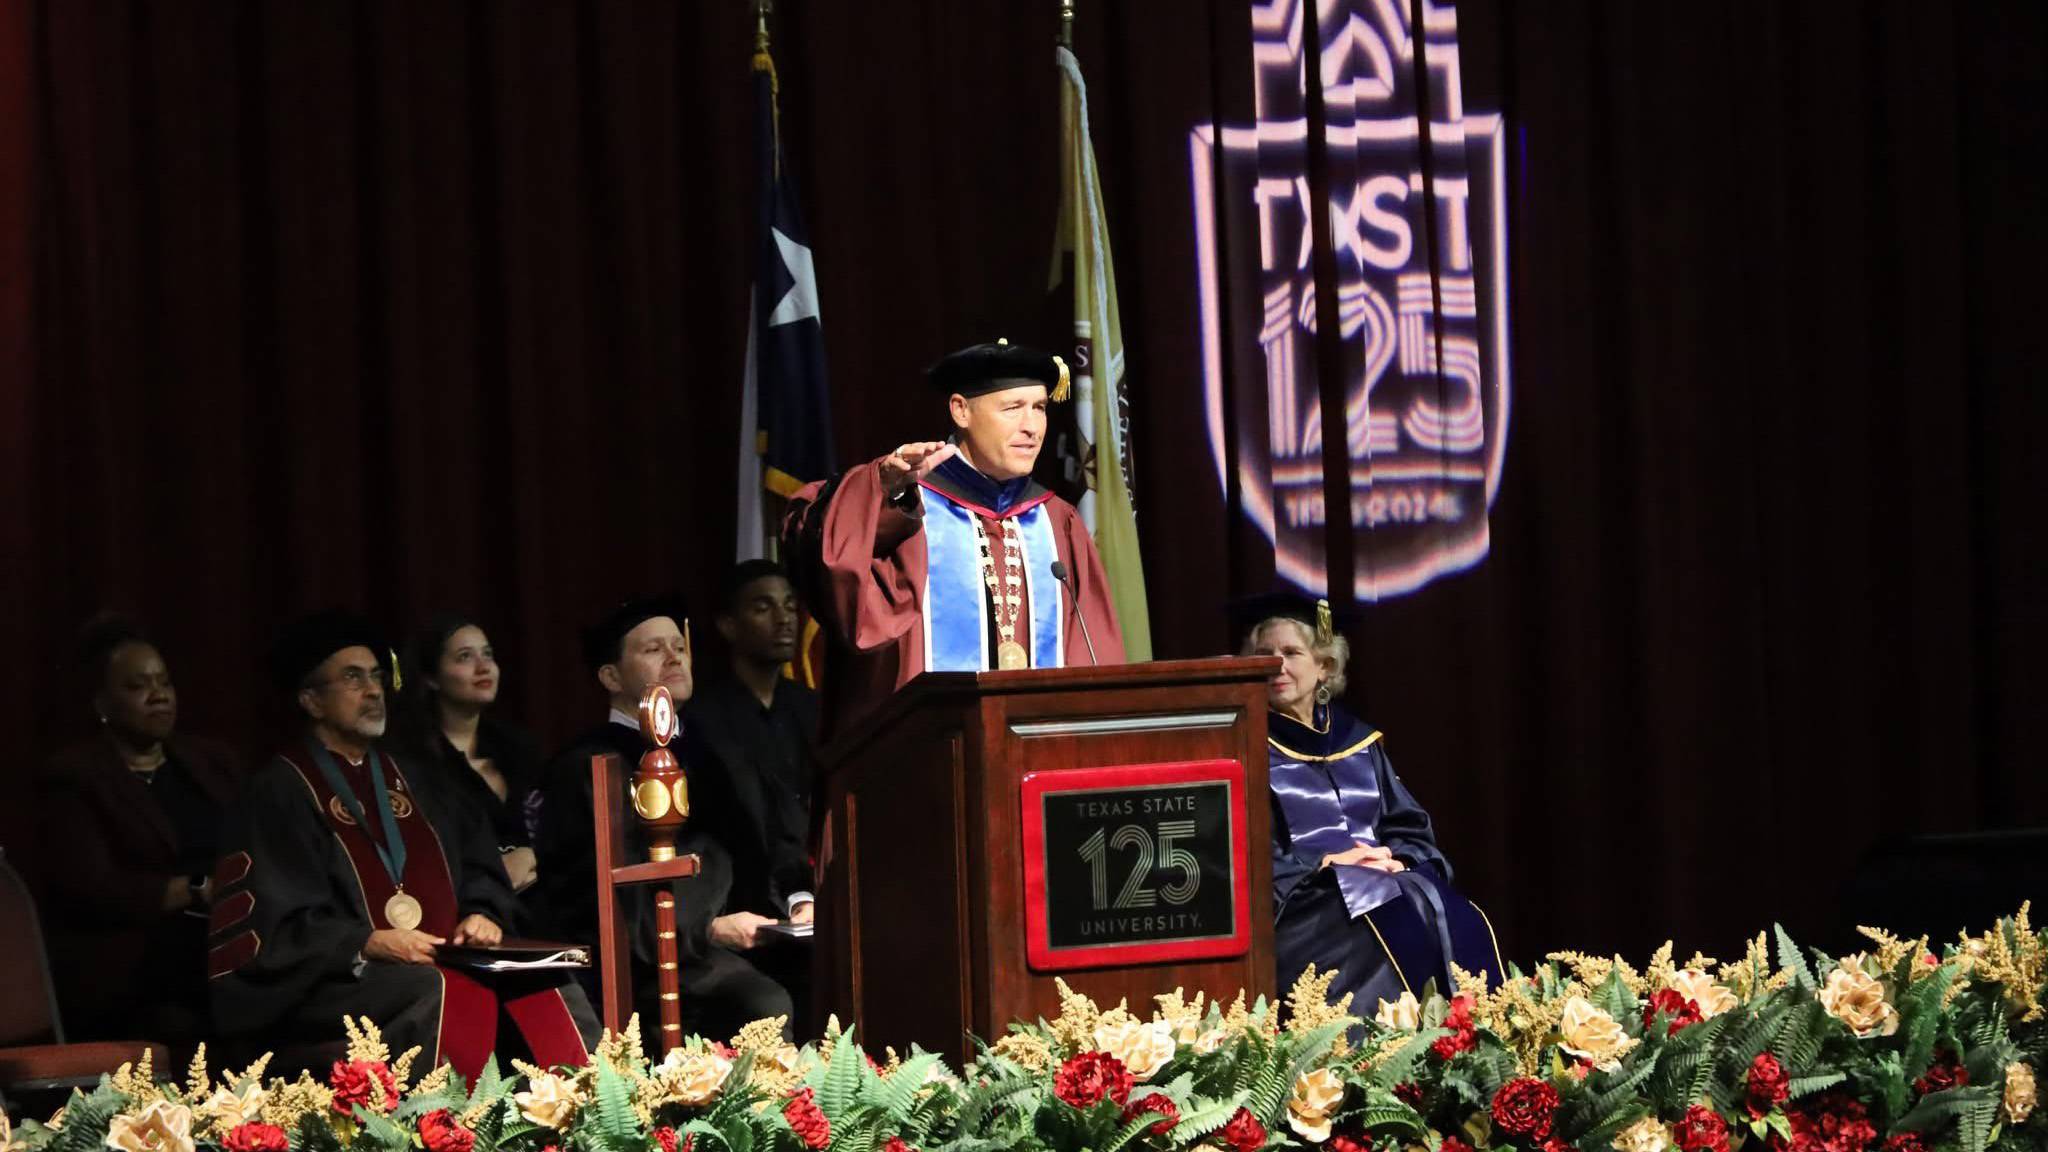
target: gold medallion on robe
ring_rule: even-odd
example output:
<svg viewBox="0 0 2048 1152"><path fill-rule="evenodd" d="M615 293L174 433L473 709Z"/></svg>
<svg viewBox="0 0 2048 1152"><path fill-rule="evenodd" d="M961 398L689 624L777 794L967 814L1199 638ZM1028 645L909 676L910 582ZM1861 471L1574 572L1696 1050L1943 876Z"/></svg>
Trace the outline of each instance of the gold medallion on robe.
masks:
<svg viewBox="0 0 2048 1152"><path fill-rule="evenodd" d="M387 920L393 928L401 930L415 930L423 920L423 908L416 898L400 890L387 900L383 910Z"/></svg>
<svg viewBox="0 0 2048 1152"><path fill-rule="evenodd" d="M1021 644L1014 641L1003 641L997 648L997 667L1002 670L1010 670L1023 669L1029 666L1027 651Z"/></svg>

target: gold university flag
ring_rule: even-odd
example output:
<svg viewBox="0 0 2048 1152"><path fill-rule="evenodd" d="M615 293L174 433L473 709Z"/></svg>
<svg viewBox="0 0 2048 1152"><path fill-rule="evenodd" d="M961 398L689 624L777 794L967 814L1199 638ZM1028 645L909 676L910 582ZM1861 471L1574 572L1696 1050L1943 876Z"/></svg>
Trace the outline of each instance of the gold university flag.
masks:
<svg viewBox="0 0 2048 1152"><path fill-rule="evenodd" d="M1076 57L1066 47L1056 49L1061 81L1061 204L1049 286L1057 289L1071 268L1072 287L1074 416L1080 441L1071 450L1088 487L1078 504L1103 560L1128 659L1134 662L1152 659L1148 607L1135 517L1124 354L1111 253L1087 117L1086 90Z"/></svg>

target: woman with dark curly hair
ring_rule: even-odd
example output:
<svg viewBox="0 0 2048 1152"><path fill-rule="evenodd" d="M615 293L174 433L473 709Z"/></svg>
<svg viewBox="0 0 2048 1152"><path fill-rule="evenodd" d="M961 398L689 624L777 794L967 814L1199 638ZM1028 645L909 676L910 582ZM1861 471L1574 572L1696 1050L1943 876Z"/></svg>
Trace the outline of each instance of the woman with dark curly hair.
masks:
<svg viewBox="0 0 2048 1152"><path fill-rule="evenodd" d="M176 732L179 698L163 654L134 622L110 615L91 620L80 633L75 660L81 695L89 702L98 731L52 757L37 780L46 822L42 858L46 894L41 907L68 1040L145 1034L175 1044L196 1040L206 1032L206 915L222 817L241 785L242 762L222 743Z"/></svg>
<svg viewBox="0 0 2048 1152"><path fill-rule="evenodd" d="M1395 1001L1433 979L1440 992L1450 993L1449 963L1498 979L1505 972L1490 925L1478 908L1451 887L1452 869L1435 843L1430 817L1395 775L1378 730L1353 716L1339 703L1350 646L1334 628L1327 603L1276 593L1238 606L1244 654L1279 656L1283 663L1269 683L1269 787L1271 791L1278 987L1289 987L1308 966L1340 973L1330 995L1353 993L1358 1010L1369 1013L1380 1000Z"/></svg>

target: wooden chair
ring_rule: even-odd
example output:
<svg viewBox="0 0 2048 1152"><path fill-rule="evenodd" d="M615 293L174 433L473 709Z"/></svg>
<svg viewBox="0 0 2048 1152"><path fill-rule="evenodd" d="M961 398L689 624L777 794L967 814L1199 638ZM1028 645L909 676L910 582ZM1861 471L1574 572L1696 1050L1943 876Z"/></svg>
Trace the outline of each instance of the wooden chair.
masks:
<svg viewBox="0 0 2048 1152"><path fill-rule="evenodd" d="M167 1047L144 1040L66 1043L37 911L27 886L0 849L0 939L10 943L0 950L0 987L12 991L0 1000L0 1095L17 1098L25 1094L94 1086L101 1075L150 1052L156 1068L166 1068L169 1058Z"/></svg>

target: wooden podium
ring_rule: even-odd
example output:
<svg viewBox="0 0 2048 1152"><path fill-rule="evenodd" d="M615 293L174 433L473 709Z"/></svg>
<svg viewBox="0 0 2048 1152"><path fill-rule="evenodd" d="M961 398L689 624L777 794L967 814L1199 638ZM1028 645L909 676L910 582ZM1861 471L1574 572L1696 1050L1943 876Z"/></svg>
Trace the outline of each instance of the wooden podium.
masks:
<svg viewBox="0 0 2048 1152"><path fill-rule="evenodd" d="M864 1044L921 1045L962 1059L970 1054L969 1033L993 1040L1013 1021L1057 1014L1056 976L1103 1004L1125 999L1143 1016L1155 995L1178 987L1219 997L1273 992L1270 808L1267 790L1266 681L1278 666L1272 658L1228 658L1131 665L922 675L825 752L818 984L822 1006L859 1025Z"/></svg>

